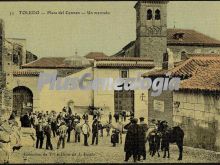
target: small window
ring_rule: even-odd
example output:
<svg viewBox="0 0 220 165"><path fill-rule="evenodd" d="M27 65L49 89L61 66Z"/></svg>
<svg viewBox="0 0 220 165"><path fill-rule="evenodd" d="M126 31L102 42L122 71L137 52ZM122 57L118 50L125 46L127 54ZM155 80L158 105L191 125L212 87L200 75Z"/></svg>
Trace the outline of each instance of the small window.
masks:
<svg viewBox="0 0 220 165"><path fill-rule="evenodd" d="M178 32L174 34L173 37L175 39L179 40L183 40L184 38L184 34L186 34L182 32Z"/></svg>
<svg viewBox="0 0 220 165"><path fill-rule="evenodd" d="M187 53L184 51L182 51L181 54L181 60L186 60L187 58Z"/></svg>
<svg viewBox="0 0 220 165"><path fill-rule="evenodd" d="M155 12L155 20L160 20L161 19L160 14L160 10L158 8Z"/></svg>
<svg viewBox="0 0 220 165"><path fill-rule="evenodd" d="M152 10L150 9L148 10L147 11L147 20L151 20L152 18Z"/></svg>
<svg viewBox="0 0 220 165"><path fill-rule="evenodd" d="M215 54L217 52L214 50L212 50L208 53Z"/></svg>
<svg viewBox="0 0 220 165"><path fill-rule="evenodd" d="M174 106L174 110L176 110L176 112L180 112L179 111L180 102L178 101L176 101L172 104L174 104L173 108Z"/></svg>
<svg viewBox="0 0 220 165"><path fill-rule="evenodd" d="M14 64L18 64L18 55L17 54L13 54L13 62Z"/></svg>
<svg viewBox="0 0 220 165"><path fill-rule="evenodd" d="M121 73L121 78L128 78L128 70L122 70Z"/></svg>

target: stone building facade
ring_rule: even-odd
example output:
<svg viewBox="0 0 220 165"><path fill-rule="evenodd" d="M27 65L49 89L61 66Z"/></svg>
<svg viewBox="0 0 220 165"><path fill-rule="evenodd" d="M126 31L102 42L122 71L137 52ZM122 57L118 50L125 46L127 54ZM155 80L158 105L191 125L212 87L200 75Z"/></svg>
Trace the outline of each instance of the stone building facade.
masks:
<svg viewBox="0 0 220 165"><path fill-rule="evenodd" d="M49 90L49 84L46 84L43 89L39 91L38 87L39 73L48 73L59 72L61 68L56 68L57 65L61 66L60 62L59 65L53 57L51 58L46 58L46 60L50 60L50 68L46 69L45 58L37 60L29 64L22 65L23 69L18 70L13 72L14 78L12 85L13 90L19 86L25 87L29 89L33 95L33 111L49 111L53 110L59 112L69 101L74 101L74 111L78 113L82 113L88 110L88 106L91 105L103 108L106 115L110 112L113 114L116 111L126 110L129 111L134 111L137 117L143 116L147 116L147 106L146 102L148 97L146 93L141 90L133 90L135 91L117 93L117 91L111 90ZM123 76L123 78L136 78L142 74L149 71L153 69L154 67L153 61L145 58L125 58L103 57L97 57L99 58L94 58L92 63L88 66L80 69L72 74L60 76L62 82L69 78L79 78L86 73L90 73L92 76L87 83L91 83L94 79L101 78L113 78L113 80ZM76 69L75 66L69 67L69 71ZM53 96L53 99L50 99L50 96Z"/></svg>
<svg viewBox="0 0 220 165"><path fill-rule="evenodd" d="M174 125L179 125L184 128L185 134L185 144L190 146L197 147L214 150L220 151L220 119L220 101L219 96L220 98L219 92L218 94L198 92L189 92L183 91L185 92L173 92L173 103L180 105L173 108L173 119Z"/></svg>
<svg viewBox="0 0 220 165"><path fill-rule="evenodd" d="M161 67L164 52L165 53L166 53L167 43L167 1L138 1L135 6L136 12L136 32L137 36L135 44L135 56L140 57L147 57L154 60L156 66Z"/></svg>
<svg viewBox="0 0 220 165"><path fill-rule="evenodd" d="M161 69L144 74L144 77L148 76L153 78L160 77L165 77L166 72L170 72L171 76L170 78L175 77L180 77L181 79L180 87L178 91L169 92L165 91L158 97L153 97L149 96L148 105L148 113L149 119L165 120L174 126L178 125L184 129L185 135L184 141L185 145L189 145L195 147L197 147L219 151L220 149L220 103L219 75L220 63L220 56L211 54L207 55L202 54L200 55L194 55L188 59L171 69ZM165 111L161 111L162 108ZM159 111L157 110L159 106Z"/></svg>
<svg viewBox="0 0 220 165"><path fill-rule="evenodd" d="M188 29L167 29L167 1L138 1L135 6L136 12L136 40L132 41L115 54L112 56L138 56L136 57L144 56L152 59L161 67L163 56L163 54L167 52L167 48L173 53L174 61L178 62L186 58L187 55L194 54L220 54L220 41L201 33L194 30Z"/></svg>
<svg viewBox="0 0 220 165"><path fill-rule="evenodd" d="M32 54L27 57L26 54L26 41L25 39L5 38L5 32L4 21L0 19L0 39L1 37L0 46L0 72L1 76L0 81L1 86L0 97L0 105L1 103L0 110L0 116L5 118L7 119L11 114L13 110L13 89L14 77L13 72L16 70L20 69L22 65L33 59L33 54Z"/></svg>

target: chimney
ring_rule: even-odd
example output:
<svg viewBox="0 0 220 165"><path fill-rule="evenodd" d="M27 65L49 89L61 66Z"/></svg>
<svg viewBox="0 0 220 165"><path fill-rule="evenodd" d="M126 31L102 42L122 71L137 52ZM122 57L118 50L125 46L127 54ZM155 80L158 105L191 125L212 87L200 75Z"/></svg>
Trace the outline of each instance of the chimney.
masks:
<svg viewBox="0 0 220 165"><path fill-rule="evenodd" d="M168 47L166 53L164 53L163 58L163 60L162 69L166 69L166 70L174 68L174 64L173 51L172 53Z"/></svg>

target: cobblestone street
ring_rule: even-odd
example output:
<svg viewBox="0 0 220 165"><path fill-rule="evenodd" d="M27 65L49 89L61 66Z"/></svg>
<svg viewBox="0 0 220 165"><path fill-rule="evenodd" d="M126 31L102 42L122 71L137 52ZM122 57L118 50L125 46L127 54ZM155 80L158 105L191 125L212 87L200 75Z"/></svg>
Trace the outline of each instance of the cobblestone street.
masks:
<svg viewBox="0 0 220 165"><path fill-rule="evenodd" d="M124 163L124 152L123 147L125 146L119 144L117 147L112 147L110 141L110 137L106 137L104 134L104 138L100 137L98 145L91 145L87 147L82 144L83 139L81 139L81 143L77 144L73 142L73 135L70 143L66 143L65 149L61 149L57 150L56 147L56 143L57 139L53 137L53 145L55 149L53 151L42 149L36 149L33 147L24 147L17 151L12 154L10 158L10 163ZM194 163L198 162L202 163L206 162L216 162L214 163L220 162L220 155L214 152L205 150L188 147L184 147L183 157L183 161L177 161L178 155L178 150L175 145L171 145L170 150L170 158L162 158L163 154L162 151L160 157L155 156L150 158L149 153L147 153L147 160L140 162L147 163L172 163L176 162L185 163ZM91 144L91 136L89 139L89 144ZM132 162L131 158L128 162ZM148 152L148 143L147 145L147 150ZM44 147L45 149L45 142Z"/></svg>

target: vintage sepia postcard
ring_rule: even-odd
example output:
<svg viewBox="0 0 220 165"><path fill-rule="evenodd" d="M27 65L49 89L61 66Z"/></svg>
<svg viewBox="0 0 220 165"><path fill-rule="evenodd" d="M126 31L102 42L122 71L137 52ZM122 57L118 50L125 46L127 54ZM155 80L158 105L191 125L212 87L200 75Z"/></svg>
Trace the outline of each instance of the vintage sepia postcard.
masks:
<svg viewBox="0 0 220 165"><path fill-rule="evenodd" d="M183 1L147 0L144 1L0 1L0 164L26 164L86 163L220 163L220 16L220 1Z"/></svg>

